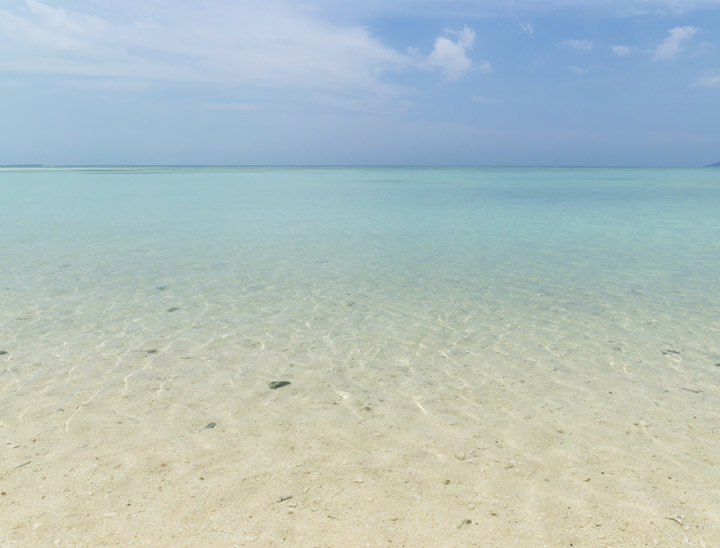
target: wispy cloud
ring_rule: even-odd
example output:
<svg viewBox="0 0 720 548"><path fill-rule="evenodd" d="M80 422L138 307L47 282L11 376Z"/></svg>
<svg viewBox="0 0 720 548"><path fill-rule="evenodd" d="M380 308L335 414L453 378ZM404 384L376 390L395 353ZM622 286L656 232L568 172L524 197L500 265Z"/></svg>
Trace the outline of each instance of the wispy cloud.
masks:
<svg viewBox="0 0 720 548"><path fill-rule="evenodd" d="M569 65L571 66L567 66L568 70L569 70L577 74L586 74L590 71L589 70L585 68L573 65Z"/></svg>
<svg viewBox="0 0 720 548"><path fill-rule="evenodd" d="M720 73L716 74L710 75L698 78L693 85L703 87L716 87L720 88Z"/></svg>
<svg viewBox="0 0 720 548"><path fill-rule="evenodd" d="M64 87L81 90L99 91L104 92L123 93L147 90L152 86L152 82L124 78L84 77L78 78L65 78L59 79L59 83Z"/></svg>
<svg viewBox="0 0 720 548"><path fill-rule="evenodd" d="M9 7L0 8L0 71L11 73L37 73L77 79L77 85L87 89L138 90L154 84L167 83L238 86L314 91L343 98L338 102L348 104L377 104L387 108L394 102L407 109L404 99L411 91L401 86L387 83L383 79L391 72L413 70L440 70L447 80L457 79L471 71L489 72L492 68L488 61L473 63L468 54L475 42L475 33L467 27L457 30L446 29L436 40L432 51L427 55L394 49L383 44L367 27L337 24L323 18L322 12L285 0L269 0L258 3L251 0L212 0L212 9L198 3L178 2L171 11L162 1L126 1L110 12L101 11L105 7L101 1L68 2L94 12L85 13L52 6L37 0L13 0ZM245 102L205 106L212 109L247 110Z"/></svg>
<svg viewBox="0 0 720 548"><path fill-rule="evenodd" d="M588 51L592 50L594 46L594 42L585 40L569 39L564 42L565 46L566 45L581 51Z"/></svg>
<svg viewBox="0 0 720 548"><path fill-rule="evenodd" d="M525 22L520 22L518 23L521 29L521 32L529 34L533 35L532 34L534 33L534 29L531 23Z"/></svg>
<svg viewBox="0 0 720 548"><path fill-rule="evenodd" d="M0 8L0 71L119 78L155 82L217 83L302 88L344 89L353 88L368 91L382 85L380 79L386 72L411 67L415 62L408 55L383 45L364 27L332 24L292 5L272 2L255 3L245 0L218 4L222 9L206 10L198 4L180 3L173 10L163 9L161 3L133 4L133 9L118 21L50 6L35 0L27 0L12 12Z"/></svg>
<svg viewBox="0 0 720 548"><path fill-rule="evenodd" d="M317 103L344 110L378 113L403 113L408 111L416 106L414 102L406 98L388 96L388 97L377 96L369 97L349 97L338 94L318 94L314 98Z"/></svg>
<svg viewBox="0 0 720 548"><path fill-rule="evenodd" d="M682 45L698 33L699 28L692 26L685 26L681 27L676 27L669 30L669 35L662 43L657 46L653 58L656 60L673 60L684 49Z"/></svg>
<svg viewBox="0 0 720 548"><path fill-rule="evenodd" d="M473 102L487 104L498 104L502 103L502 101L498 99L490 97L476 95L472 97Z"/></svg>
<svg viewBox="0 0 720 548"><path fill-rule="evenodd" d="M471 49L475 40L475 33L466 26L462 30L456 31L449 29L444 30L446 35L456 37L456 42L446 36L439 36L436 40L434 48L427 59L427 64L442 71L447 79L456 79L466 74L475 67L482 72L488 72L492 69L490 63L486 61L474 66L472 61L467 57L467 51Z"/></svg>
<svg viewBox="0 0 720 548"><path fill-rule="evenodd" d="M613 53L618 56L628 56L633 52L633 48L628 46L622 45L614 45L609 47Z"/></svg>

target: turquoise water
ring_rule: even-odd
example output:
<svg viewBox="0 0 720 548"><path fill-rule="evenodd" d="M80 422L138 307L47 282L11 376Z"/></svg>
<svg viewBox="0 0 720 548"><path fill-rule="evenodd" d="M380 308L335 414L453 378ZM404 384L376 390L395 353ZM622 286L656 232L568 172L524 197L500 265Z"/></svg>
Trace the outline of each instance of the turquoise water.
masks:
<svg viewBox="0 0 720 548"><path fill-rule="evenodd" d="M218 274L235 277L232 290L243 289L243 279L265 278L264 268L282 272L286 282L311 274L318 282L331 277L333 285L374 282L376 290L394 291L439 284L449 290L470 291L477 299L482 287L492 284L496 290L536 294L562 288L561 301L576 293L633 289L646 292L645 303L684 300L689 307L714 305L719 284L720 186L713 170L575 169L447 169L377 168L275 169L87 168L61 169L2 170L1 179L4 280L29 272L42 272L62 279L95 272L98 276L87 283L122 282L127 275L142 280L164 279L212 285ZM56 269L75 260L66 273ZM203 280L200 272L214 273Z"/></svg>
<svg viewBox="0 0 720 548"><path fill-rule="evenodd" d="M294 429L323 440L337 458L352 461L354 453L332 444L350 431L359 446L373 446L389 460L406 463L419 446L436 456L423 462L429 478L465 461L451 454L473 454L468 440L484 437L495 449L501 477L508 459L535 463L522 481L474 484L501 497L516 497L506 511L530 524L555 520L557 528L546 526L546 543L573 530L569 521L543 514L560 499L596 509L609 522L620 504L664 524L660 532L617 533L620 542L664 535L669 543L679 538L664 514L692 514L696 542L718 538L716 472L720 356L720 172L709 169L314 168L85 168L0 169L0 334L0 420L7 438L20 447L41 436L48 466L64 460L56 453L70 437L108 431L116 417L132 417L139 427L118 433L107 449L84 440L103 455L119 449L135 455L169 428L189 440L211 419L241 437L271 419L247 411L264 398L268 380L291 379L286 398L271 402L297 419ZM565 458L590 474L613 462L617 481L610 485L553 483L567 473ZM279 437L258 449L267 461L284 442ZM10 480L31 485L29 465ZM684 474L683 487L664 485L664 477ZM625 436L636 428L643 431L629 446ZM363 467L374 470L381 465L368 456ZM41 512L31 507L24 516L30 522ZM413 513L414 501L405 501L406 512ZM286 468L279 456L275 475Z"/></svg>
<svg viewBox="0 0 720 548"><path fill-rule="evenodd" d="M251 297L306 315L321 301L327 305L348 300L426 315L453 315L463 306L470 322L481 313L526 314L532 310L582 316L593 314L604 328L643 329L647 320L666 318L696 332L697 344L711 344L717 332L720 307L720 184L713 170L578 169L250 168L84 168L11 170L0 172L2 254L3 310L19 316L62 303L53 298L62 294L80 306L98 306L82 297L108 299L115 308L136 300L146 306L171 294L184 303L189 300L228 309ZM166 285L171 292L158 296L157 285ZM548 321L564 321L565 316L548 316ZM345 320L358 313L348 309Z"/></svg>

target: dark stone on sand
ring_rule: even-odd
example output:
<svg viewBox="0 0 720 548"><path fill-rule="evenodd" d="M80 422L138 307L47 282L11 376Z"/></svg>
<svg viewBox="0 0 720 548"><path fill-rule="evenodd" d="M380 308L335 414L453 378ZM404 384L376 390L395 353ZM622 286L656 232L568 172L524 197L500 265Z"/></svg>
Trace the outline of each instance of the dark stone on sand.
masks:
<svg viewBox="0 0 720 548"><path fill-rule="evenodd" d="M8 352L3 350L0 350L0 355L4 355L9 353Z"/></svg>
<svg viewBox="0 0 720 548"><path fill-rule="evenodd" d="M158 352L158 350L154 348L150 349L149 348L146 352L149 354L153 354Z"/></svg>
<svg viewBox="0 0 720 548"><path fill-rule="evenodd" d="M210 422L203 428L206 429L210 429L215 428L216 424L215 422Z"/></svg>
<svg viewBox="0 0 720 548"><path fill-rule="evenodd" d="M167 308L167 312L174 312L180 309L177 307L172 307L168 309Z"/></svg>
<svg viewBox="0 0 720 548"><path fill-rule="evenodd" d="M292 384L288 381L271 381L269 384L270 389L274 390Z"/></svg>
<svg viewBox="0 0 720 548"><path fill-rule="evenodd" d="M167 288L167 286L158 286L156 289L160 291L166 290Z"/></svg>

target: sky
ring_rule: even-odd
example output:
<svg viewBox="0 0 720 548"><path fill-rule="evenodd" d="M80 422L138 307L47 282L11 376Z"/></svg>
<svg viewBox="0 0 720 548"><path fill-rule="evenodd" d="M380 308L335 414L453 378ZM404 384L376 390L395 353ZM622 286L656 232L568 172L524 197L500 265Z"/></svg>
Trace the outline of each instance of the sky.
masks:
<svg viewBox="0 0 720 548"><path fill-rule="evenodd" d="M464 165L698 166L720 161L720 0L294 0L122 0L0 0L0 164L87 164Z"/></svg>

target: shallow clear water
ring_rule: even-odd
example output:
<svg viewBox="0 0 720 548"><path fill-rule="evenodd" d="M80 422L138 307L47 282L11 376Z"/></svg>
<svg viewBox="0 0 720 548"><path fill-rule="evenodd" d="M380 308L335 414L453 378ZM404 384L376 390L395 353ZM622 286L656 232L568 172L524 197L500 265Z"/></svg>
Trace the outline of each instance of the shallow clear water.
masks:
<svg viewBox="0 0 720 548"><path fill-rule="evenodd" d="M590 318L598 334L590 342L600 344L600 333L616 333L647 343L684 344L713 361L720 316L720 177L712 170L577 169L280 168L276 169L87 168L6 170L0 172L3 324L9 330L4 345L44 324L44 336L62 340L75 328L115 329L150 321L156 330L196 320L193 330L202 341L211 341L251 312L252 329L314 338L331 330L348 337L362 336L365 329L400 337L431 336L435 345L455 345L458 330L469 330L469 345L495 339L499 332L537 323L538 332L551 330L578 351L587 344L572 332ZM173 305L182 309L176 315L159 314ZM525 344L527 331L520 330L514 343ZM310 317L324 325L305 326Z"/></svg>
<svg viewBox="0 0 720 548"><path fill-rule="evenodd" d="M421 447L430 453L425 475L440 474L431 462L465 463L465 455L492 445L501 475L508 460L535 464L520 481L482 487L518 497L512 511L531 525L544 503L527 503L528 490L551 499L569 497L582 506L602 494L586 483L578 492L546 478L563 476L566 458L600 474L602 463L615 462L618 483L604 487L607 508L632 503L661 519L680 511L662 505L682 496L657 485L661 478L679 467L698 507L695 527L704 543L718 535L718 514L707 511L719 497L712 470L718 463L717 434L720 370L720 172L707 169L314 168L0 168L0 346L0 420L9 446L26 447L43 435L48 468L60 460L56 448L66 436L105 432L117 417L131 417L140 427L116 435L116 445L132 454L145 452L147 439L168 428L189 439L210 419L243 436L259 426L249 407L271 405L311 439L351 437L357 445L385 454L383 462L415 462L408 456ZM353 454L325 439L324 459L352 459ZM290 379L290 387L268 393L268 380ZM368 456L361 468L377 470L383 466ZM257 448L268 460L277 441ZM643 441L626 441L635 428ZM313 451L297 449L308 460Z"/></svg>

